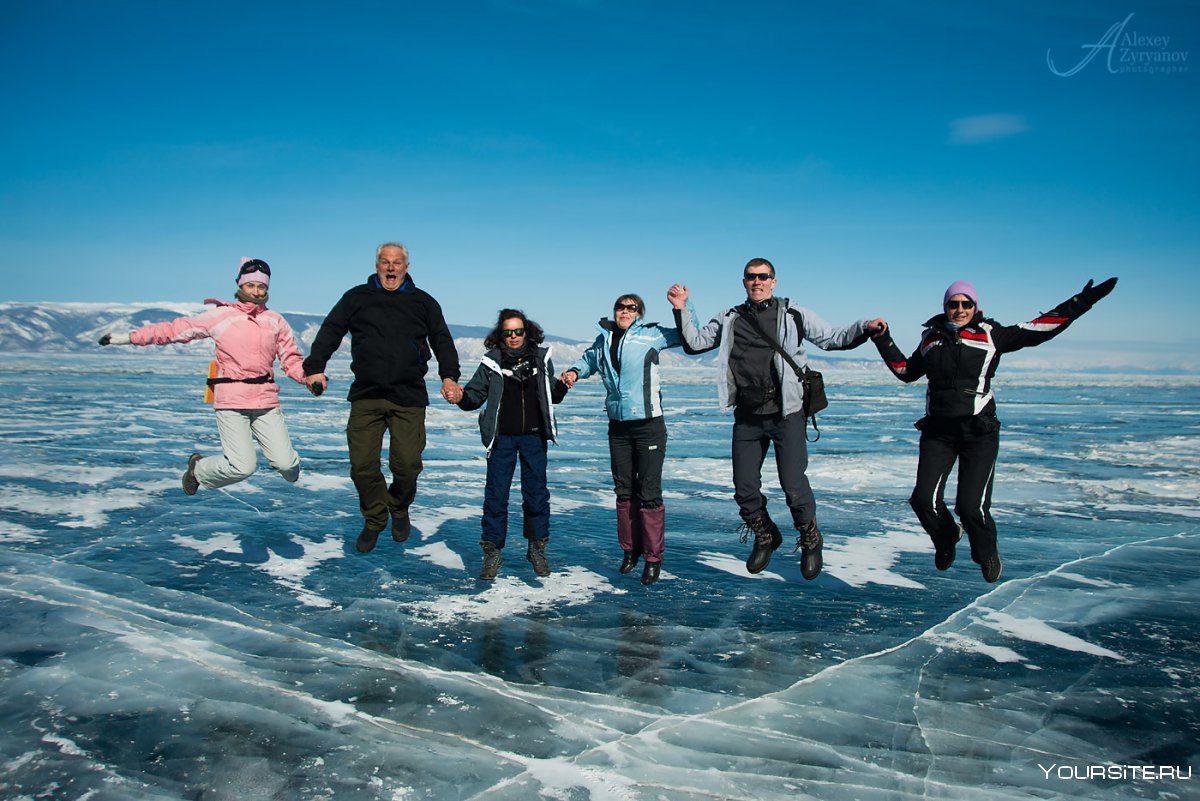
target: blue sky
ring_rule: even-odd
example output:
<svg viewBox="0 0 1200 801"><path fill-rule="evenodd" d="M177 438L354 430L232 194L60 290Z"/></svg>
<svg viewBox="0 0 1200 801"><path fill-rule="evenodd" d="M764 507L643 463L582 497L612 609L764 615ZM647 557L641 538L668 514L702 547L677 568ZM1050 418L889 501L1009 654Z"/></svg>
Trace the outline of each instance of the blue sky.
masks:
<svg viewBox="0 0 1200 801"><path fill-rule="evenodd" d="M1200 7L1188 2L880 3L496 1L474 2L48 2L4 4L1 14L0 257L7 301L187 301L230 296L238 256L262 257L274 266L273 308L320 313L372 271L375 245L394 238L410 246L415 281L440 299L451 323L488 325L501 305L519 305L554 333L583 339L622 291L642 293L652 318L669 318L665 287L682 280L705 317L741 300L740 268L750 256L771 258L780 272L778 290L834 322L884 315L907 348L952 279L974 280L987 313L1007 323L1025 319L1072 294L1089 277L1121 276L1119 290L1064 337L1131 353L1196 354L1200 336L1167 323L1200 288L1200 191ZM1124 20L1127 50L1170 72L1123 72L1121 41L1067 78L1051 73L1076 65L1110 28Z"/></svg>

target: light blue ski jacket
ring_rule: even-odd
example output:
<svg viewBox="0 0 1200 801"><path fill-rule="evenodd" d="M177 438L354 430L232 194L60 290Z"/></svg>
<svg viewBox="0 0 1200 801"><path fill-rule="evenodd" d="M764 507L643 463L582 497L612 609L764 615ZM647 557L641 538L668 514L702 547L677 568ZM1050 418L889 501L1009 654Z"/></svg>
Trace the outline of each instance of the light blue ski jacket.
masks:
<svg viewBox="0 0 1200 801"><path fill-rule="evenodd" d="M577 373L579 380L599 372L607 392L605 407L611 421L624 421L661 417L663 413L659 373L659 352L666 348L677 347L683 344L676 329L660 327L657 323L645 323L639 318L625 332L618 345L619 373L610 362L611 346L616 324L606 318L598 323L599 336L588 350L568 369Z"/></svg>

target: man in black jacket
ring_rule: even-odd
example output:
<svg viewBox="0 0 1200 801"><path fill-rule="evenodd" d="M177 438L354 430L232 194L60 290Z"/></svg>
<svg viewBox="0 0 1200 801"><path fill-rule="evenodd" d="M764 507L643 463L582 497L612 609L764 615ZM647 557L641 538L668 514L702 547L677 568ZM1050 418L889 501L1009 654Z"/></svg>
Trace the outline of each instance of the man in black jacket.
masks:
<svg viewBox="0 0 1200 801"><path fill-rule="evenodd" d="M363 284L348 290L324 319L304 366L306 384L318 395L328 382L323 370L347 332L351 334L352 371L355 377L347 395L352 407L346 428L352 479L358 493L364 524L355 544L359 553L372 551L391 514L392 539L403 543L411 533L408 509L414 498L425 440L425 411L429 401L424 379L431 355L436 355L444 399L455 404L462 396L458 355L439 303L431 295L417 288L408 272L408 250L401 244L388 242L377 248L376 272ZM393 478L390 488L379 467L384 431L390 432L389 463Z"/></svg>

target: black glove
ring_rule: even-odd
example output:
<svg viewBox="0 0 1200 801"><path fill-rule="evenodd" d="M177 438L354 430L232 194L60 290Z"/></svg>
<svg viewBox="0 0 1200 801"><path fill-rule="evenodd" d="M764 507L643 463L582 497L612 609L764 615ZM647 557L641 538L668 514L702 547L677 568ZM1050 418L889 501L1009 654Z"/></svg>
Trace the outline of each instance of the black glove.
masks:
<svg viewBox="0 0 1200 801"><path fill-rule="evenodd" d="M315 383L309 387L310 391L313 395L318 397L324 392L325 388L325 384L319 382Z"/></svg>
<svg viewBox="0 0 1200 801"><path fill-rule="evenodd" d="M1080 293L1081 298L1090 306L1107 296L1113 289L1117 283L1117 277L1112 277L1093 287L1093 281L1090 279Z"/></svg>
<svg viewBox="0 0 1200 801"><path fill-rule="evenodd" d="M111 344L111 334L105 333L98 341L99 345L103 346L107 346Z"/></svg>

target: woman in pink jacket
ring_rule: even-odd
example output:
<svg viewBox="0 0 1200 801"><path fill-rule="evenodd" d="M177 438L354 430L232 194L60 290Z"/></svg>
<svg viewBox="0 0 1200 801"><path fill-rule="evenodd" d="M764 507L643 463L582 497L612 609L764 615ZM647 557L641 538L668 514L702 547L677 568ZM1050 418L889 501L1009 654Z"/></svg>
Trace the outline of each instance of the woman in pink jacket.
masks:
<svg viewBox="0 0 1200 801"><path fill-rule="evenodd" d="M194 495L200 487L216 488L239 482L254 473L258 464L253 441L257 441L270 465L289 482L296 482L300 472L299 458L293 447L279 405L278 388L274 381L273 364L277 357L286 375L304 385L302 358L289 325L281 315L266 308L271 268L263 260L243 258L237 278L236 303L205 299L218 307L199 315L146 326L130 332L105 334L99 341L101 345L164 345L211 337L215 344L216 377L209 379L223 454L203 458L193 452L181 481L185 494Z"/></svg>

